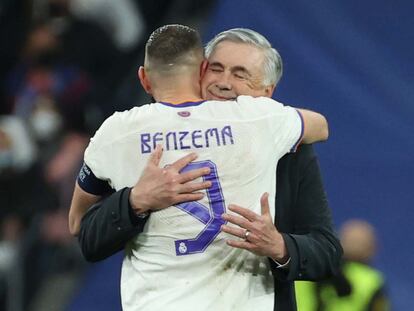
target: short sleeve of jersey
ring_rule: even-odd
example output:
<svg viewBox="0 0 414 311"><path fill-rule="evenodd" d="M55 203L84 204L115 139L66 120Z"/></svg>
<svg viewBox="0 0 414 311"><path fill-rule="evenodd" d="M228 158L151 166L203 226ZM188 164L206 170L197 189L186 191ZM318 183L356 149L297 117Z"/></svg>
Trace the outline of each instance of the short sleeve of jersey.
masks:
<svg viewBox="0 0 414 311"><path fill-rule="evenodd" d="M282 126L283 124L283 128L279 128L276 133L284 133L281 135L277 135L279 136L276 140L276 144L280 144L286 147L286 152L295 152L303 137L304 131L304 123L302 115L299 110L289 106L283 106L284 116L284 122L280 122Z"/></svg>
<svg viewBox="0 0 414 311"><path fill-rule="evenodd" d="M250 106L250 108L254 106L263 117L263 122L267 122L266 127L273 139L273 141L279 150L284 154L290 152L295 152L297 147L302 139L304 131L304 125L301 113L296 109L292 107L284 105L270 98L264 97L253 98L255 104Z"/></svg>
<svg viewBox="0 0 414 311"><path fill-rule="evenodd" d="M119 133L122 131L122 123L119 117L119 113L116 113L104 121L104 122L91 139L89 144L84 153L84 162L86 166L93 174L96 178L111 184L111 173L113 165L111 161L110 153L108 151Z"/></svg>

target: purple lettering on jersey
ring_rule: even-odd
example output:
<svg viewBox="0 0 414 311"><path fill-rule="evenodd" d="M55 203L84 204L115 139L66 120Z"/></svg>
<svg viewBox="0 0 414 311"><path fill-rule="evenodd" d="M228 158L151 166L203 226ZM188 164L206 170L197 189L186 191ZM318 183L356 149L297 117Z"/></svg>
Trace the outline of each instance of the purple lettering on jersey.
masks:
<svg viewBox="0 0 414 311"><path fill-rule="evenodd" d="M152 152L151 147L149 144L151 141L151 134L149 133L143 133L145 134L141 134L141 153L143 154Z"/></svg>
<svg viewBox="0 0 414 311"><path fill-rule="evenodd" d="M180 149L189 149L192 147L187 145L184 145L184 142L183 142L185 138L189 133L188 131L180 131L179 134Z"/></svg>
<svg viewBox="0 0 414 311"><path fill-rule="evenodd" d="M178 149L177 142L177 137L176 132L168 132L166 136L166 150L172 150L170 149L176 150ZM172 137L174 146L172 149L170 146L170 137Z"/></svg>
<svg viewBox="0 0 414 311"><path fill-rule="evenodd" d="M154 134L153 139L153 148L155 149L158 142L162 142L163 140L163 134L162 132L158 132Z"/></svg>
<svg viewBox="0 0 414 311"><path fill-rule="evenodd" d="M212 129L208 129L205 133L206 148L207 146L208 148L210 144L209 141L209 136L211 136L215 135L215 140L218 146L220 146L220 141L218 133L218 129L216 128L210 128Z"/></svg>
<svg viewBox="0 0 414 311"><path fill-rule="evenodd" d="M201 161L199 162L193 162L186 166L181 172L204 167L210 167L210 175L203 176L203 180L208 180L212 182L212 186L206 191L209 202L209 207L204 206L198 202L188 202L175 205L197 219L207 226L195 237L190 239L175 240L176 255L179 256L203 252L213 241L220 232L221 226L226 223L220 216L225 212L225 203L219 179L216 165L211 161Z"/></svg>
<svg viewBox="0 0 414 311"><path fill-rule="evenodd" d="M226 126L221 130L223 144L226 145L226 138L227 136L230 140L230 143L233 144L234 144L234 141L232 133L231 126Z"/></svg>
<svg viewBox="0 0 414 311"><path fill-rule="evenodd" d="M157 144L162 144L165 151L174 150L181 150L195 148L209 148L215 146L224 146L230 144L234 144L234 138L231 126L227 125L222 128L199 129L190 131L178 131L180 132L171 131L167 132L165 136L163 132L145 133L140 134L141 138L141 153L143 154L152 152L155 148Z"/></svg>
<svg viewBox="0 0 414 311"><path fill-rule="evenodd" d="M197 148L201 148L204 146L201 144L197 144L196 139L198 139L202 138L201 130L196 130L192 132L192 145Z"/></svg>

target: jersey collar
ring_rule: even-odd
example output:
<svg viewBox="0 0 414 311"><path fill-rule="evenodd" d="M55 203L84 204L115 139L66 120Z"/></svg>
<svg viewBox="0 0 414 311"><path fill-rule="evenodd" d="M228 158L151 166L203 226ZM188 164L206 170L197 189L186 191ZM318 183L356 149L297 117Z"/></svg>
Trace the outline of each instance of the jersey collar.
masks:
<svg viewBox="0 0 414 311"><path fill-rule="evenodd" d="M203 100L201 101L197 101L195 102L189 101L176 104L174 104L166 102L159 102L160 104L165 105L171 107L177 108L186 107L196 106L200 105L206 101L207 100Z"/></svg>

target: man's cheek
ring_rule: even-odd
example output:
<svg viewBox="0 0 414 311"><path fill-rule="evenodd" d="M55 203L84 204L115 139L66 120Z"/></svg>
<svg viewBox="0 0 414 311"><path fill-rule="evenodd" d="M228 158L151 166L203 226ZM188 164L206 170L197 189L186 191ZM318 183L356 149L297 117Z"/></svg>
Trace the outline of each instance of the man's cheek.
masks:
<svg viewBox="0 0 414 311"><path fill-rule="evenodd" d="M206 92L206 93L202 95L202 98L206 100L215 100L217 99L208 92Z"/></svg>
<svg viewBox="0 0 414 311"><path fill-rule="evenodd" d="M244 90L243 92L243 88L241 88L238 86L233 84L232 87L233 93L234 93L236 97L242 95L248 95Z"/></svg>
<svg viewBox="0 0 414 311"><path fill-rule="evenodd" d="M202 84L201 85L201 96L204 100L205 99L209 100L210 98L208 97L208 93L206 88L207 87Z"/></svg>

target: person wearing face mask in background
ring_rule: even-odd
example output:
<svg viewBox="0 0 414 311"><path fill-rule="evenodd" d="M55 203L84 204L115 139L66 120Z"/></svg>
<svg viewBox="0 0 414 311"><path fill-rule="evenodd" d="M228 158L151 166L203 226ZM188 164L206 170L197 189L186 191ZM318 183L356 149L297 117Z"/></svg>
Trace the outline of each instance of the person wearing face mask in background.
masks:
<svg viewBox="0 0 414 311"><path fill-rule="evenodd" d="M8 84L8 98L13 108L12 113L26 121L30 127L30 131L40 149L39 158L46 171L47 179L54 184L59 179L70 174L76 157L80 156L86 145L85 139L88 133L85 117L88 101L93 84L93 80L83 71L78 67L62 60L62 41L55 33L47 23L38 23L28 35L21 61L9 75ZM61 150L73 148L68 164L54 164ZM48 168L53 165L58 173Z"/></svg>
<svg viewBox="0 0 414 311"><path fill-rule="evenodd" d="M62 128L62 117L59 113L54 106L53 102L46 98L42 98L43 103L39 103L31 114L29 118L29 123L33 131L33 134L39 142L45 142L53 139L59 132Z"/></svg>

